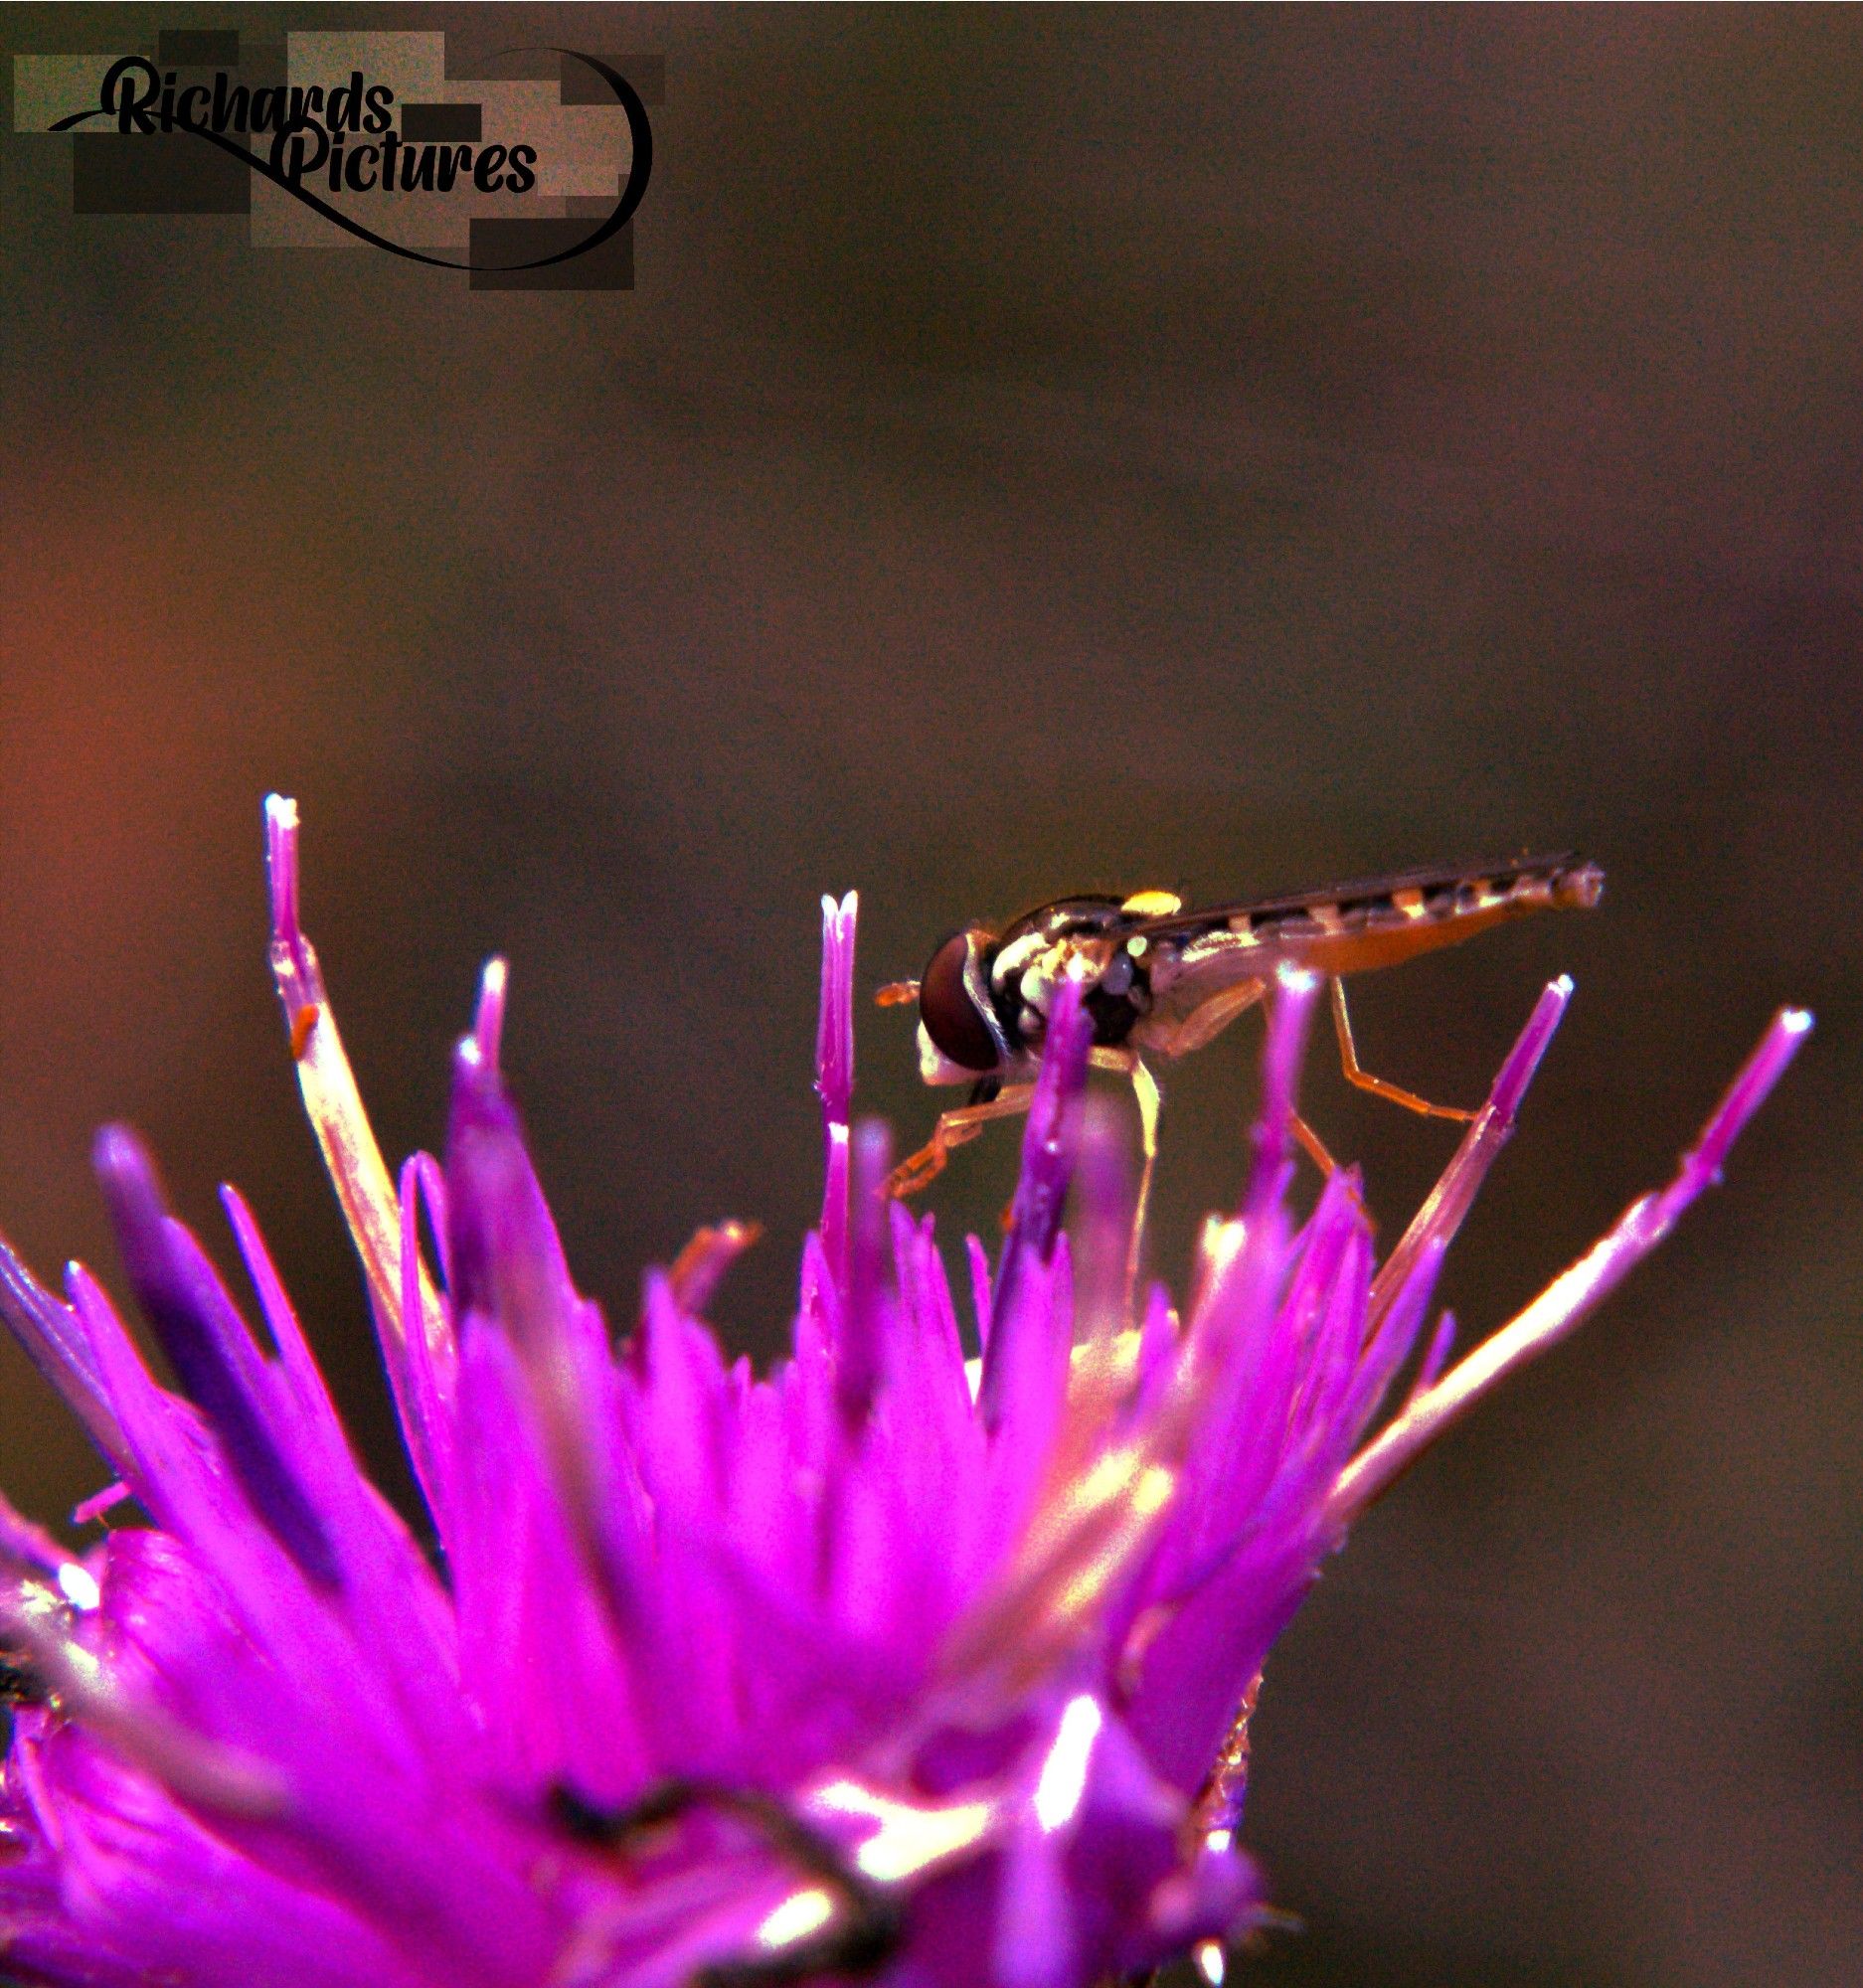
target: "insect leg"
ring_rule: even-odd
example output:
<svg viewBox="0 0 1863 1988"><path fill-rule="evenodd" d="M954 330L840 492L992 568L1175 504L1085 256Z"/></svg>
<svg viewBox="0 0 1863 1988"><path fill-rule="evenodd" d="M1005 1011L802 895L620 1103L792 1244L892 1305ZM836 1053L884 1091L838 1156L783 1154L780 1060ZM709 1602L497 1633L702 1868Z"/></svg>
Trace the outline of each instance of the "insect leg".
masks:
<svg viewBox="0 0 1863 1988"><path fill-rule="evenodd" d="M1130 1049L1098 1048L1089 1053L1094 1067L1129 1076L1139 1113L1141 1136L1141 1171L1128 1248L1125 1285L1125 1307L1129 1316L1137 1282L1142 1244L1158 1147L1157 1130L1162 1100L1159 1085L1141 1059Z"/></svg>
<svg viewBox="0 0 1863 1988"><path fill-rule="evenodd" d="M974 1138L988 1121L1018 1115L1027 1111L1035 1089L1032 1083L1006 1085L995 1098L940 1113L928 1144L903 1162L889 1178L886 1191L890 1197L905 1198L919 1192L941 1172L951 1149Z"/></svg>
<svg viewBox="0 0 1863 1988"><path fill-rule="evenodd" d="M1212 995L1190 1013L1177 1027L1164 1047L1164 1053L1175 1060L1205 1046L1235 1020L1265 997L1269 982L1257 979L1242 982Z"/></svg>
<svg viewBox="0 0 1863 1988"><path fill-rule="evenodd" d="M1422 1115L1471 1123L1476 1115L1474 1111L1433 1103L1402 1087L1364 1072L1357 1059L1342 980L1335 976L1331 982L1332 1011L1345 1077L1356 1086Z"/></svg>
<svg viewBox="0 0 1863 1988"><path fill-rule="evenodd" d="M1290 1113L1290 1129L1296 1141L1324 1176L1329 1179L1340 1170L1340 1163L1336 1161L1312 1127L1297 1113Z"/></svg>
<svg viewBox="0 0 1863 1988"><path fill-rule="evenodd" d="M1126 1309L1130 1314L1139 1273L1141 1248L1157 1155L1157 1128L1162 1099L1159 1086L1142 1060L1134 1056L1131 1077L1140 1118L1142 1159L1140 1180L1127 1258L1125 1287Z"/></svg>
<svg viewBox="0 0 1863 1988"><path fill-rule="evenodd" d="M702 1312L712 1293L737 1257L761 1240L762 1229L761 1223L729 1220L720 1224L699 1226L670 1267L669 1278L675 1299L683 1310L696 1314Z"/></svg>

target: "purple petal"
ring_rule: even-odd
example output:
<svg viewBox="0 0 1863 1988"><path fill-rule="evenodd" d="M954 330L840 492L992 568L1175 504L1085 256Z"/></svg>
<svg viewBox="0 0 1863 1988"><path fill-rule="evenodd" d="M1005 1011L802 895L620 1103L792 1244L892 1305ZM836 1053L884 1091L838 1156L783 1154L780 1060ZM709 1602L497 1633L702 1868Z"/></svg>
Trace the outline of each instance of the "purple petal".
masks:
<svg viewBox="0 0 1863 1988"><path fill-rule="evenodd" d="M152 1163L132 1133L121 1126L106 1128L97 1141L95 1163L132 1288L185 1393L209 1419L256 1513L311 1579L333 1586L341 1576L327 1534L274 1440L263 1399L260 1364L246 1327L187 1232L167 1216Z"/></svg>
<svg viewBox="0 0 1863 1988"><path fill-rule="evenodd" d="M1665 1237L1705 1188L1718 1182L1728 1151L1795 1055L1812 1023L1808 1013L1781 1009L1721 1101L1667 1189L1639 1198L1588 1254L1561 1274L1537 1299L1413 1402L1381 1433L1341 1477L1330 1507L1340 1524L1355 1516L1501 1378L1567 1336Z"/></svg>
<svg viewBox="0 0 1863 1988"><path fill-rule="evenodd" d="M846 1228L848 1212L848 1128L854 1074L853 989L858 897L851 891L838 905L829 896L822 899L823 949L816 1054L816 1085L821 1101L825 1154L824 1189L820 1228L829 1263L837 1276L846 1276Z"/></svg>
<svg viewBox="0 0 1863 1988"><path fill-rule="evenodd" d="M856 1430L866 1422L881 1376L882 1351L891 1300L886 1287L888 1209L885 1188L891 1165L891 1130L880 1120L868 1120L860 1126L854 1142L851 1187L852 1216L846 1304L835 1349L837 1404L845 1421Z"/></svg>
<svg viewBox="0 0 1863 1988"><path fill-rule="evenodd" d="M40 1285L10 1245L0 1239L0 1317L39 1370L71 1408L105 1457L120 1470L126 1452L125 1441L99 1385L92 1354L71 1310Z"/></svg>
<svg viewBox="0 0 1863 1988"><path fill-rule="evenodd" d="M978 1402L984 1427L994 1430L1002 1420L1008 1399L1018 1388L1044 1385L1048 1364L1045 1345L1048 1321L1039 1305L1024 1302L1034 1264L1048 1262L1060 1229L1075 1158L1077 1104L1084 1089L1093 1029L1078 981L1064 981L1055 1000L1023 1145L1022 1168L995 1287L991 1329L984 1353ZM1032 1377L1020 1371L1033 1353Z"/></svg>
<svg viewBox="0 0 1863 1988"><path fill-rule="evenodd" d="M1244 1203L1245 1220L1280 1202L1291 1171L1291 1131L1298 1073L1313 1007L1323 984L1319 976L1301 969L1284 967L1279 970L1268 1020L1263 1063L1263 1097L1261 1113L1253 1132L1254 1164Z"/></svg>
<svg viewBox="0 0 1863 1988"><path fill-rule="evenodd" d="M1571 979L1561 976L1543 990L1524 1028L1505 1061L1486 1101L1462 1139L1447 1168L1380 1271L1373 1285L1371 1310L1374 1321L1381 1316L1408 1275L1420 1250L1433 1239L1445 1246L1457 1232L1488 1172L1512 1133L1519 1106L1564 1016L1573 991Z"/></svg>

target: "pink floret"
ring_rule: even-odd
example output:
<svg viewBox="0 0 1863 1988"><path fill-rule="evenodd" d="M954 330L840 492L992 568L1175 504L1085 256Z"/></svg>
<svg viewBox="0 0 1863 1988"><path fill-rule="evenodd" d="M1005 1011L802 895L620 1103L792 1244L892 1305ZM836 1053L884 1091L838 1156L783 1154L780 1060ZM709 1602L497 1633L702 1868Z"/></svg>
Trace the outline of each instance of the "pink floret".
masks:
<svg viewBox="0 0 1863 1988"><path fill-rule="evenodd" d="M1239 1846L1250 1710L1267 1653L1357 1512L1492 1381L1575 1326L1710 1182L1808 1025L1778 1016L1670 1189L1646 1198L1524 1314L1451 1366L1447 1319L1424 1333L1441 1255L1510 1129L1571 989L1549 987L1437 1191L1381 1266L1352 1173L1334 1176L1304 1223L1288 1212L1294 1087L1315 985L1292 975L1273 999L1249 1179L1236 1220L1212 1227L1182 1314L1161 1287L1126 1298L1127 1181L1115 1128L1085 1103L1089 1026L1071 986L1053 1014L1008 1234L993 1267L972 1242L973 1304L954 1299L931 1227L882 1197L891 1155L882 1127L852 1124L855 900L825 900L817 1074L827 1156L822 1220L803 1246L791 1356L762 1378L728 1359L695 1307L746 1240L742 1228L707 1232L675 1273L654 1273L624 1336L575 1287L500 1068L505 971L496 961L456 1059L445 1152L387 1174L367 1127L298 911L295 810L270 803L275 973L304 1094L364 1261L386 1366L438 1548L429 1558L361 1472L246 1203L226 1201L262 1336L193 1237L166 1213L151 1162L130 1133L107 1131L97 1153L131 1290L175 1377L159 1385L99 1284L77 1265L60 1300L0 1244L0 1312L145 1516L81 1556L0 1505L0 1673L13 1707L0 1800L0 1972L76 1988L670 1988L869 1977L905 1988L1084 1988L1246 1933L1264 1909L1259 1877Z"/></svg>

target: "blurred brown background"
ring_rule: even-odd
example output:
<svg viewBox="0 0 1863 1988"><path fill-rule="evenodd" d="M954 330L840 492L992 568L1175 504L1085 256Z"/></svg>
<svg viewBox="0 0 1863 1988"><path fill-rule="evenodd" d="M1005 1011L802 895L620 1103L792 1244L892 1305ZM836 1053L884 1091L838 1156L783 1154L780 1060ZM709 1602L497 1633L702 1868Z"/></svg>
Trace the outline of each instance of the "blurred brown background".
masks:
<svg viewBox="0 0 1863 1988"><path fill-rule="evenodd" d="M1609 868L1605 911L1526 926L1363 986L1356 1005L1367 1064L1443 1099L1474 1100L1545 976L1570 968L1580 997L1447 1280L1468 1335L1498 1324L1671 1162L1778 1001L1809 1002L1820 1029L1715 1197L1578 1343L1506 1393L1370 1520L1280 1649L1263 1703L1249 1836L1306 1932L1270 1942L1261 1982L1711 1988L1853 1980L1863 1934L1858 1438L1858 814L1863 791L1863 14L1815 11L1018 11L180 8L0 11L5 53L144 41L159 27L443 26L465 52L547 43L667 59L632 295L500 296L370 251L254 253L237 220L74 218L64 140L1 139L0 1222L41 1267L110 1256L86 1170L93 1125L132 1117L224 1257L213 1183L251 1193L371 1458L405 1489L351 1260L302 1124L266 977L258 799L275 785L304 807L307 918L388 1149L438 1139L446 1053L486 951L513 959L510 1061L581 1278L625 1320L641 1266L723 1212L769 1225L717 1308L735 1345L776 1347L817 1183L810 1067L819 892L861 888L863 984L913 972L943 929L1075 889L1150 885L1226 897L1467 854L1578 844ZM1257 1034L1249 1023L1170 1081L1157 1266L1179 1276L1197 1215L1235 1190ZM1307 1103L1395 1234L1452 1136L1349 1091L1321 1057ZM0 1365L0 1475L46 1518L97 1486L100 1468L19 1359ZM860 1097L915 1140L931 1120L904 1019L863 1013ZM1012 1176L1013 1136L964 1153L936 1194L945 1234L992 1222Z"/></svg>

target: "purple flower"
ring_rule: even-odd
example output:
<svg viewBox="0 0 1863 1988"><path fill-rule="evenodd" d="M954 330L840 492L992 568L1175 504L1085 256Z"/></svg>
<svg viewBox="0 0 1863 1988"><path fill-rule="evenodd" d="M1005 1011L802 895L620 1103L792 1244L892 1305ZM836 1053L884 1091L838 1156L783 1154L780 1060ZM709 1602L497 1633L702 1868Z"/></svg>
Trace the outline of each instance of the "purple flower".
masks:
<svg viewBox="0 0 1863 1988"><path fill-rule="evenodd" d="M1381 1265L1350 1174L1333 1177L1303 1224L1287 1212L1293 1087L1314 984L1283 979L1268 1030L1266 1102L1240 1213L1208 1226L1185 1311L1155 1288L1130 1320L1123 1279L1132 1204L1117 1138L1083 1097L1089 1029L1072 987L1057 1004L1001 1260L970 1244L975 1363L929 1223L885 1202L886 1134L851 1124L854 899L826 904L818 1072L828 1161L821 1225L804 1244L792 1356L764 1379L726 1359L699 1313L748 1230L701 1230L619 1344L573 1283L499 1069L505 971L494 961L456 1063L443 1163L419 1155L392 1181L372 1137L298 913L294 809L269 803L275 972L304 1096L363 1261L389 1379L438 1548L429 1558L361 1473L246 1203L224 1191L262 1341L125 1130L105 1131L96 1156L131 1291L175 1378L155 1381L99 1284L74 1264L62 1302L0 1249L0 1312L96 1443L115 1479L78 1518L131 1497L148 1517L79 1556L0 1505L0 1632L13 1717L0 1802L0 1968L28 1981L340 1988L650 1988L872 1975L903 1988L1074 1988L1197 1950L1208 1974L1263 1910L1258 1876L1237 1846L1250 1711L1267 1651L1355 1515L1490 1384L1577 1325L1710 1181L1809 1024L1778 1016L1671 1186L1636 1203L1593 1252L1455 1367L1448 1319L1423 1333L1440 1259L1502 1144L1571 990L1549 986L1439 1187Z"/></svg>

